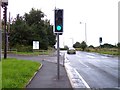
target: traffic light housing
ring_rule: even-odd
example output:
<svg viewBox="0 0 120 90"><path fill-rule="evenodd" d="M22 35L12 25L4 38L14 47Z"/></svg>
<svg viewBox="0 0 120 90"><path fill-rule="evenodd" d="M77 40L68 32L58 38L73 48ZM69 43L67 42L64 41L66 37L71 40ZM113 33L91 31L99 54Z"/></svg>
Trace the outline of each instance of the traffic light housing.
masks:
<svg viewBox="0 0 120 90"><path fill-rule="evenodd" d="M99 43L102 43L102 37L99 38Z"/></svg>
<svg viewBox="0 0 120 90"><path fill-rule="evenodd" d="M59 10L55 10L55 31L53 32L58 33L61 35L63 32L63 9L57 9Z"/></svg>

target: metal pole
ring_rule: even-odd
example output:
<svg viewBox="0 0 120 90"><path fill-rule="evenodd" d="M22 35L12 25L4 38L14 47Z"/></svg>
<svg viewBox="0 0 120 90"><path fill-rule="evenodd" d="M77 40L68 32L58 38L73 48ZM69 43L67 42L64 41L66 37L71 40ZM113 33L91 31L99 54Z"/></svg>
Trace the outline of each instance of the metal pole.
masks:
<svg viewBox="0 0 120 90"><path fill-rule="evenodd" d="M86 22L85 25L85 41L87 45L87 35L86 26Z"/></svg>
<svg viewBox="0 0 120 90"><path fill-rule="evenodd" d="M5 41L4 54L4 59L8 58L7 57L7 32L6 28L7 16L7 7L5 5L5 12L6 14L4 22L4 28L5 32L4 33L5 37Z"/></svg>
<svg viewBox="0 0 120 90"><path fill-rule="evenodd" d="M60 73L59 62L59 33L57 33L57 71L58 81L59 79L60 74L59 71Z"/></svg>
<svg viewBox="0 0 120 90"><path fill-rule="evenodd" d="M1 20L1 0L0 1L0 62L2 58L2 33Z"/></svg>
<svg viewBox="0 0 120 90"><path fill-rule="evenodd" d="M63 66L64 68L65 58L65 52L63 55Z"/></svg>
<svg viewBox="0 0 120 90"><path fill-rule="evenodd" d="M9 50L10 49L9 44L10 43L9 40L10 28L10 21L11 23L10 18L10 11L9 13L9 19L7 31L7 50Z"/></svg>

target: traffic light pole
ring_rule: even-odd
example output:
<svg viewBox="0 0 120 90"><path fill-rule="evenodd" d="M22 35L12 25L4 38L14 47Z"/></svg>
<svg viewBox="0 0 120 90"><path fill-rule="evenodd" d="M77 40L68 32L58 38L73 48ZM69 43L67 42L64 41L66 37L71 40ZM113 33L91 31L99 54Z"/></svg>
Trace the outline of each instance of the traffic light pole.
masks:
<svg viewBox="0 0 120 90"><path fill-rule="evenodd" d="M59 33L57 33L57 71L58 81L60 77L60 73L59 62L59 53L60 55L59 50L60 52L59 43Z"/></svg>
<svg viewBox="0 0 120 90"><path fill-rule="evenodd" d="M60 54L59 41L59 35L62 35L63 31L63 9L56 9L56 7L54 11L55 19L54 17L55 22L54 26L55 24L54 33L57 34L57 71L58 81L60 77L60 69L59 64L60 62L59 61L60 57L59 59Z"/></svg>

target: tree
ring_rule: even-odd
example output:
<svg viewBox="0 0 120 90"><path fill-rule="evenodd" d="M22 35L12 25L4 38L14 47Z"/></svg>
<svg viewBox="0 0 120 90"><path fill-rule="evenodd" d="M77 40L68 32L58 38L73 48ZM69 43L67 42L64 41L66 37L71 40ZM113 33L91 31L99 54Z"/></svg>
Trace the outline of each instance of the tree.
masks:
<svg viewBox="0 0 120 90"><path fill-rule="evenodd" d="M82 48L83 52L87 46L86 42L83 41L80 45L80 48Z"/></svg>
<svg viewBox="0 0 120 90"><path fill-rule="evenodd" d="M64 49L68 50L66 49L68 49L70 48L66 45L65 44Z"/></svg>
<svg viewBox="0 0 120 90"><path fill-rule="evenodd" d="M13 47L17 46L18 45L28 46L32 46L32 42L35 41L39 41L40 43L40 49L48 49L49 46L52 47L55 45L56 41L56 39L55 41L56 37L53 32L53 27L54 26L50 25L50 21L48 20L43 20L44 16L45 16L43 12L42 11L37 9L38 10L36 10L32 8L30 12L29 13L25 13L24 16L21 16L18 14L15 20L11 25L10 40L10 46Z"/></svg>
<svg viewBox="0 0 120 90"><path fill-rule="evenodd" d="M106 43L100 46L103 48L114 48L117 47L111 44Z"/></svg>
<svg viewBox="0 0 120 90"><path fill-rule="evenodd" d="M89 48L96 48L92 45L90 45Z"/></svg>
<svg viewBox="0 0 120 90"><path fill-rule="evenodd" d="M11 26L10 39L9 40L10 42L10 46L23 45L27 45L28 44L28 40L30 37L29 30L29 26L28 28L27 24L25 24L23 19L20 15L19 17L19 13L16 18L15 24L14 22Z"/></svg>
<svg viewBox="0 0 120 90"><path fill-rule="evenodd" d="M117 47L120 48L120 42L118 42Z"/></svg>
<svg viewBox="0 0 120 90"><path fill-rule="evenodd" d="M76 48L80 48L80 46L81 46L79 42L75 42L77 43L73 44L73 47Z"/></svg>
<svg viewBox="0 0 120 90"><path fill-rule="evenodd" d="M47 33L49 46L52 47L56 44L56 36L53 32L53 25L50 25L50 21L46 20L45 21L45 25Z"/></svg>

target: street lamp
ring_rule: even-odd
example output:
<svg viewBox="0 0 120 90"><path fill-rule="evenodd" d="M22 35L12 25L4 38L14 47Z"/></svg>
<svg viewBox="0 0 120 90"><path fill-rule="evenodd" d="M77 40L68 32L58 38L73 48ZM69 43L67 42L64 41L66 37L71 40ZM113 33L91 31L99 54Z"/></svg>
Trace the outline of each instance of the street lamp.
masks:
<svg viewBox="0 0 120 90"><path fill-rule="evenodd" d="M86 27L86 23L80 22L80 24L85 24L85 41L87 45L87 34Z"/></svg>

